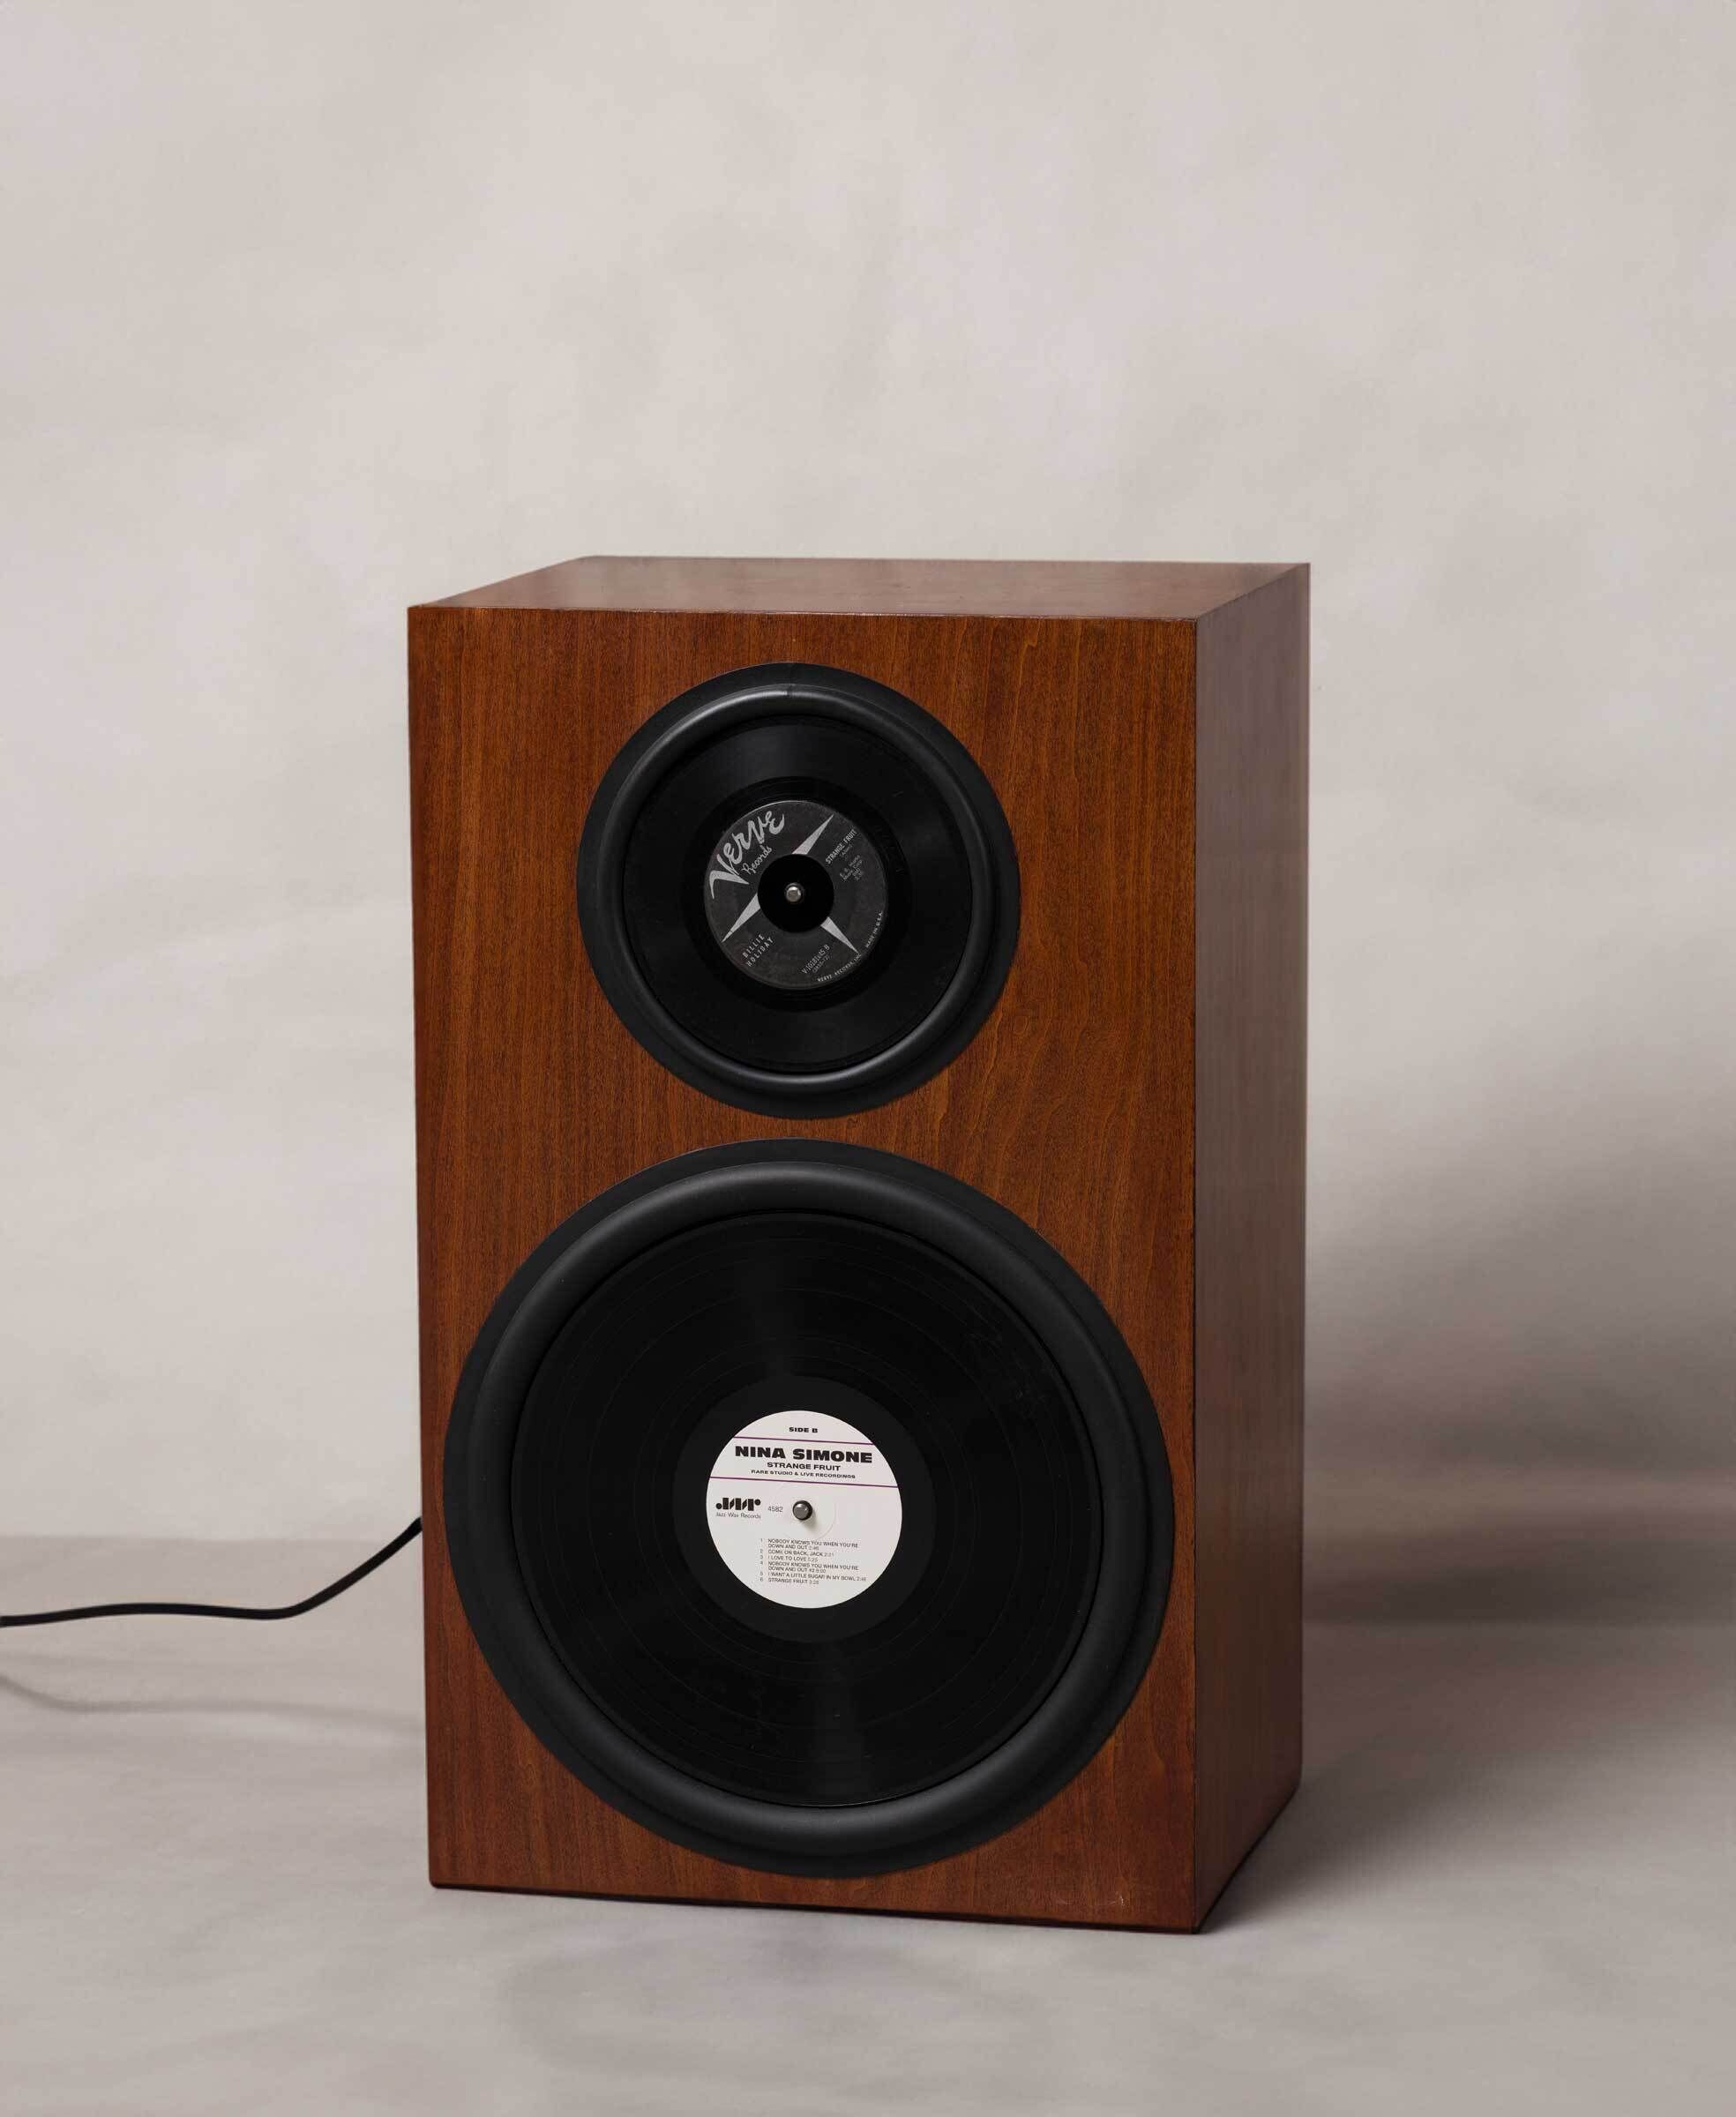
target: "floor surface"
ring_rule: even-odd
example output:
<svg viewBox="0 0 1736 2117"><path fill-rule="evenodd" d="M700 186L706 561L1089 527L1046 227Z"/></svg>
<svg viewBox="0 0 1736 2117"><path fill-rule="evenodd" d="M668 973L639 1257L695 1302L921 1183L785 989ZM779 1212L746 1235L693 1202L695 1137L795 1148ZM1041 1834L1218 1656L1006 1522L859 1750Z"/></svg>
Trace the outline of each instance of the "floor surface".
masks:
<svg viewBox="0 0 1736 2117"><path fill-rule="evenodd" d="M1234 1881L1204 1935L1183 1938L435 1893L424 1881L416 1553L305 1620L271 1627L151 1619L0 1635L0 2108L14 2117L81 2113L832 2112L1438 2113L1725 2113L1736 2106L1730 2022L1732 1669L1726 1548L1689 1522L1680 1592L1625 1594L1593 1551L1564 1603L1558 1552L1528 1601L1522 1553L1540 1542L1520 1523L1492 1605L1461 1554L1431 1598L1426 1539L1383 1555L1379 1589L1343 1552L1320 1564L1308 1644L1307 1771L1302 1792ZM124 1594L286 1599L355 1561L348 1547L35 1543L0 1545L0 1609Z"/></svg>

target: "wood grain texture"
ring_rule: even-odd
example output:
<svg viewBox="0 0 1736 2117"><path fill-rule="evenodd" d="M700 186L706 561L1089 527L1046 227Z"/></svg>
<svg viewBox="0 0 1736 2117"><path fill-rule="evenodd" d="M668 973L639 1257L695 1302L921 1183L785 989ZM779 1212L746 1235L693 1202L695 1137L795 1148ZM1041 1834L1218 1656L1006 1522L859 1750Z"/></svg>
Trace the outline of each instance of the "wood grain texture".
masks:
<svg viewBox="0 0 1736 2117"><path fill-rule="evenodd" d="M1300 1776L1307 755L1307 571L1300 567L1210 616L1199 625L1196 777L1194 1401L1197 1795L1195 1850L1196 1915L1202 1919L1247 1850L1292 1793Z"/></svg>
<svg viewBox="0 0 1736 2117"><path fill-rule="evenodd" d="M1272 565L1180 565L1132 562L1007 562L594 557L566 562L448 598L445 607L600 610L707 613L1112 618L1191 621L1288 571Z"/></svg>
<svg viewBox="0 0 1736 2117"><path fill-rule="evenodd" d="M1192 621L969 614L866 617L759 610L601 610L488 603L425 606L410 613L410 667L430 1871L439 1883L1173 1927L1197 1920L1194 1516L1194 884L1196 629ZM1034 1225L1096 1289L1141 1365L1163 1425L1176 1487L1176 1566L1168 1612L1151 1671L1109 1745L1043 1812L989 1845L902 1874L844 1881L763 1875L672 1846L599 1801L530 1736L485 1667L460 1607L442 1540L440 1471L445 1425L462 1360L490 1306L522 1257L565 1216L622 1177L692 1148L793 1133L857 1141L917 1158L974 1185ZM634 1043L608 1006L585 959L572 896L578 841L597 781L625 737L670 697L731 668L789 660L857 670L917 699L969 746L998 790L1019 846L1026 902L1018 955L999 1006L972 1045L938 1077L880 1111L796 1124L730 1110L670 1076Z"/></svg>

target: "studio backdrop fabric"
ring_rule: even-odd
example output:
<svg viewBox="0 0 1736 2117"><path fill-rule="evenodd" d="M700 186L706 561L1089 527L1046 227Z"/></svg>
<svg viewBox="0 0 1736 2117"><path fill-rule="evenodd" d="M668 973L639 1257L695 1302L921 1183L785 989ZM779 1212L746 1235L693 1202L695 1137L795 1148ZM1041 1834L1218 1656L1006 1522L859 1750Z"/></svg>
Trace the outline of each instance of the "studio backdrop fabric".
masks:
<svg viewBox="0 0 1736 2117"><path fill-rule="evenodd" d="M1609 1530L1578 1586L1615 1606L1672 1593L1642 1561L1653 1534L1692 1530L1730 1455L1736 1187L1729 600L1732 16L1726 8L984 5L188 5L128 10L65 0L4 10L0 86L4 771L0 771L0 1165L5 1175L2 1532L384 1536L415 1508L416 1388L403 607L581 551L1307 560L1313 569L1309 1497L1318 1593L1353 1610L1371 1549L1384 1565L1476 1519L1545 1599L1560 1523Z"/></svg>

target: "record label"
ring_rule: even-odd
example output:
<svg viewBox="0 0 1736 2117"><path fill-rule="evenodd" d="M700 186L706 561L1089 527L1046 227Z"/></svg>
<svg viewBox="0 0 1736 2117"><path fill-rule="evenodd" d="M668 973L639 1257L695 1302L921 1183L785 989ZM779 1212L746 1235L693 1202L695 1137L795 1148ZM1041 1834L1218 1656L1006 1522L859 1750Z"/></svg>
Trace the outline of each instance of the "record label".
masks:
<svg viewBox="0 0 1736 2117"><path fill-rule="evenodd" d="M885 868L868 834L857 822L834 807L804 799L774 800L737 816L709 853L705 877L705 916L715 942L738 969L757 983L789 991L817 990L847 976L865 960L880 938L887 915L888 888Z"/></svg>
<svg viewBox="0 0 1736 2117"><path fill-rule="evenodd" d="M877 1582L893 1560L902 1531L902 1507L898 1485L883 1452L855 1427L832 1414L794 1410L759 1419L724 1445L713 1465L706 1488L707 1522L715 1548L737 1579L762 1597L789 1608L819 1609L847 1602Z"/></svg>

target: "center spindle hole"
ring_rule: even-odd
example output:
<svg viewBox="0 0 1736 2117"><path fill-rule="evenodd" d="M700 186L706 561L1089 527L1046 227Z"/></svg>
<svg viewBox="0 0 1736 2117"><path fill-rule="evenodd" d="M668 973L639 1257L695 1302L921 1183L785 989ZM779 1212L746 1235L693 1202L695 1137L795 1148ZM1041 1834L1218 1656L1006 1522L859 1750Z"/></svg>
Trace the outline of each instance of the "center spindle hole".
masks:
<svg viewBox="0 0 1736 2117"><path fill-rule="evenodd" d="M783 931L804 932L819 927L832 911L834 894L830 877L821 863L806 855L790 853L771 863L760 882L759 901L767 918Z"/></svg>

